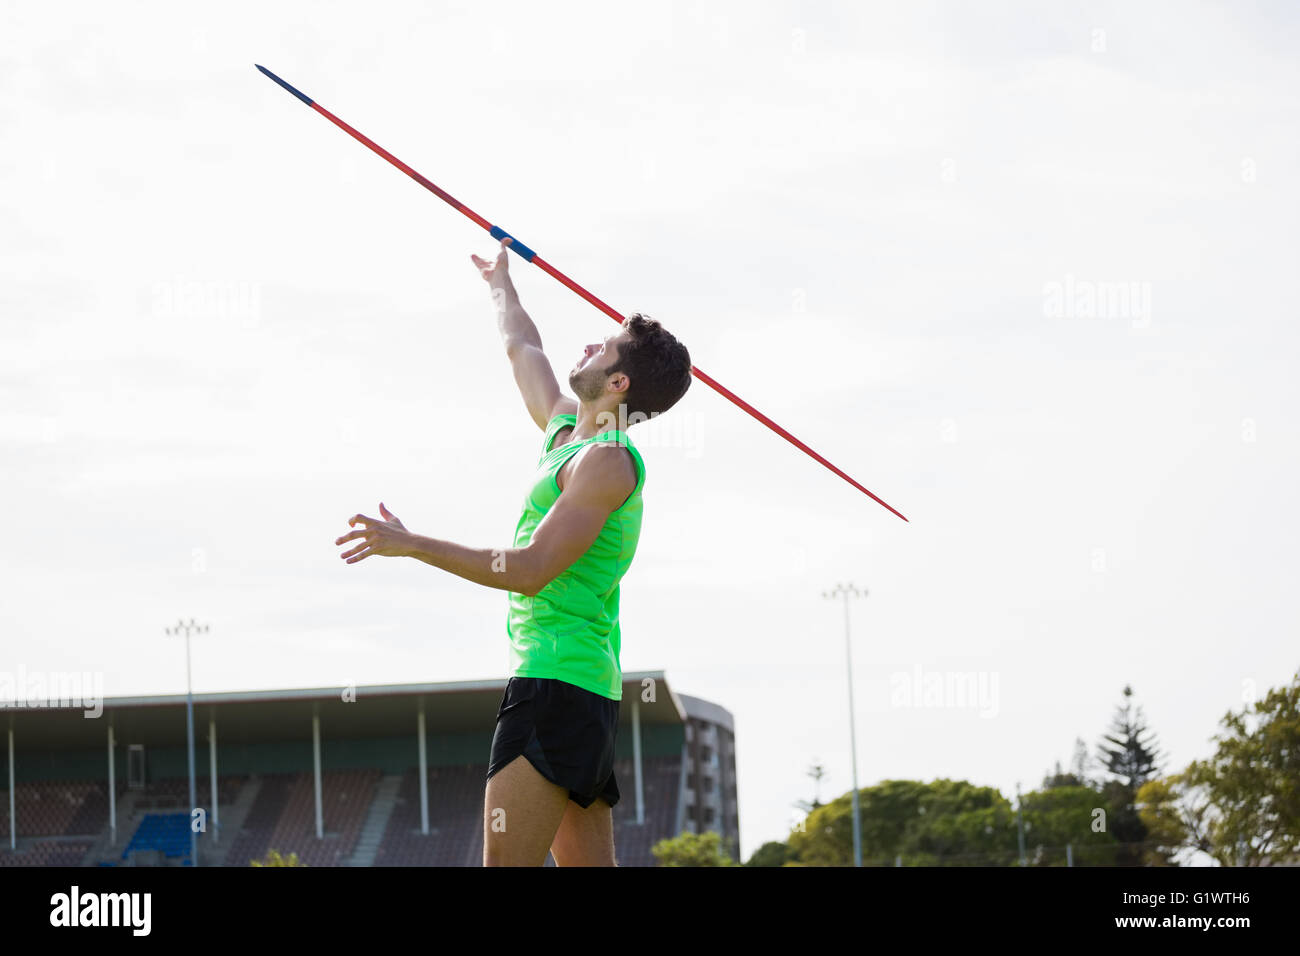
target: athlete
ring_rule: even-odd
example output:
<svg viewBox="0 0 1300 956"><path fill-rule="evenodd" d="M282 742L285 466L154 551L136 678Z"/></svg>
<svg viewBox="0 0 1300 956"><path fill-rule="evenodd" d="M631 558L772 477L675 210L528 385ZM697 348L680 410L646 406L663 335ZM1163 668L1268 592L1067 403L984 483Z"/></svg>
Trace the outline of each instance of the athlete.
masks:
<svg viewBox="0 0 1300 956"><path fill-rule="evenodd" d="M349 565L374 554L412 557L476 583L509 591L507 625L513 669L498 711L487 774L483 822L485 866L541 866L550 852L558 866L616 866L611 809L620 798L613 767L621 692L619 586L635 552L641 525L645 465L626 432L633 424L665 412L680 400L691 384L691 362L687 349L655 320L635 313L601 341L587 346L567 377L576 399L563 395L534 324L521 305L508 271L507 236L495 262L472 256L496 303L499 330L529 414L545 434L543 452L529 485L511 549L475 549L410 533L381 501L379 519L354 514L348 524L364 526L338 537L336 544L363 539L341 556Z"/></svg>

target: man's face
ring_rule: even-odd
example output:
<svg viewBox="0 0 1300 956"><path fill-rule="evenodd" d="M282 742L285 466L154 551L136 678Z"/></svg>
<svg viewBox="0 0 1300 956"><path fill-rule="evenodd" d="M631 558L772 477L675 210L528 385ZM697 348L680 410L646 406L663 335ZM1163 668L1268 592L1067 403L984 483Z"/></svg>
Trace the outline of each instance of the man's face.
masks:
<svg viewBox="0 0 1300 956"><path fill-rule="evenodd" d="M626 337L620 332L612 333L600 342L586 346L581 357L569 374L569 384L579 398L586 401L592 401L599 398L606 391L607 370L617 364L620 344Z"/></svg>

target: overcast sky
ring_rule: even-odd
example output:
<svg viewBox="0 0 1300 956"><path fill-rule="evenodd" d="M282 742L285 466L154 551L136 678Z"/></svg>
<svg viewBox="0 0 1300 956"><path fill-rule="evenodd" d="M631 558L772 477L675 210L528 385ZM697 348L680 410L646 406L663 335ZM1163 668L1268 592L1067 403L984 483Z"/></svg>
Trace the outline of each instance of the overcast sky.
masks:
<svg viewBox="0 0 1300 956"><path fill-rule="evenodd" d="M184 692L184 646L162 629L191 615L213 629L192 644L196 692L506 677L505 595L405 558L343 563L332 541L382 500L415 532L478 547L508 547L542 438L519 398L472 254L492 255L490 236L255 71L261 62L620 310L654 315L686 343L696 364L904 513L904 523L696 380L678 407L630 432L648 463L641 547L622 587L624 671L663 669L675 689L722 704L736 717L742 854L788 834L813 761L824 763L823 801L851 788L843 605L821 594L842 580L870 590L852 609L858 780L959 778L1003 790L1033 789L1080 735L1094 746L1130 682L1173 771L1208 753L1221 715L1296 671L1297 482L1295 224L1300 218L1297 19L1284 3L845 3L467 4L47 4L23 0L0 11L0 475L8 537L0 557L0 670L103 672L106 695ZM561 377L612 321L534 267L512 260L516 284ZM923 692L971 674L984 700Z"/></svg>

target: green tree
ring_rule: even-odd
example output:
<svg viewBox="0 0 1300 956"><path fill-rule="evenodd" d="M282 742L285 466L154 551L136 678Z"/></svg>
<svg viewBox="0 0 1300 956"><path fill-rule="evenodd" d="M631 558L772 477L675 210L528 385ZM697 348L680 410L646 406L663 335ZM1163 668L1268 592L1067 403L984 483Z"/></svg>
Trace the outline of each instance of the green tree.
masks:
<svg viewBox="0 0 1300 956"><path fill-rule="evenodd" d="M1060 762L1057 761L1053 772L1044 776L1041 788L1045 790L1056 788L1085 786L1084 782L1076 774L1063 772Z"/></svg>
<svg viewBox="0 0 1300 956"><path fill-rule="evenodd" d="M263 860L250 860L250 866L257 867L304 867L307 865L300 862L296 853L290 853L287 857L282 856L278 850L270 849Z"/></svg>
<svg viewBox="0 0 1300 956"><path fill-rule="evenodd" d="M1123 690L1124 701L1117 708L1109 730L1098 749L1106 775L1101 782L1101 792L1108 806L1108 828L1118 842L1125 844L1139 844L1147 840L1148 832L1137 809L1137 794L1141 786L1156 775L1159 753L1140 707L1134 708L1132 701L1133 689L1126 685ZM1144 862L1140 846L1130 846L1117 851L1115 864L1137 866Z"/></svg>
<svg viewBox="0 0 1300 956"><path fill-rule="evenodd" d="M859 791L864 864L892 865L900 855L906 865L960 864L981 865L1010 862L1015 856L1015 824L1011 804L994 789L977 787L966 782L941 779L930 783L890 780ZM810 813L803 829L789 835L790 860L785 865L842 866L853 865L851 791Z"/></svg>
<svg viewBox="0 0 1300 956"><path fill-rule="evenodd" d="M1169 866L1178 865L1180 856L1189 845L1188 830L1184 823L1180 806L1179 781L1177 775L1149 780L1138 790L1136 807L1147 831L1147 846L1143 855L1148 866Z"/></svg>
<svg viewBox="0 0 1300 956"><path fill-rule="evenodd" d="M720 834L715 831L707 831L701 835L684 831L675 837L661 840L651 848L658 866L670 867L719 866L739 866L728 853Z"/></svg>
<svg viewBox="0 0 1300 956"><path fill-rule="evenodd" d="M765 843L756 850L745 865L751 867L781 867L790 859L790 851L787 844L779 841L770 841Z"/></svg>
<svg viewBox="0 0 1300 956"><path fill-rule="evenodd" d="M1101 760L1106 771L1135 793L1143 783L1155 776L1160 753L1148 728L1141 707L1134 708L1132 701L1133 689L1126 685L1123 690L1124 702L1117 707L1109 733L1102 739L1111 746L1100 745Z"/></svg>
<svg viewBox="0 0 1300 956"><path fill-rule="evenodd" d="M1117 852L1116 836L1107 830L1094 830L1098 807L1104 810L1100 794L1089 786L1057 785L1023 795L1023 802L1028 856L1048 865L1065 865L1069 858L1065 849L1067 845L1072 847L1074 866L1111 865Z"/></svg>
<svg viewBox="0 0 1300 956"><path fill-rule="evenodd" d="M1063 771L1060 761L1056 762L1053 772L1045 775L1041 786L1044 790L1059 787L1095 787L1088 774L1089 758L1087 746L1083 739L1076 737L1070 772Z"/></svg>
<svg viewBox="0 0 1300 956"><path fill-rule="evenodd" d="M1143 817L1163 842L1203 851L1225 866L1257 866L1293 861L1300 849L1300 670L1288 686L1271 690L1263 700L1244 707L1240 713L1227 712L1220 722L1224 731L1212 738L1217 744L1215 755L1205 761L1193 761L1183 772L1142 790Z"/></svg>

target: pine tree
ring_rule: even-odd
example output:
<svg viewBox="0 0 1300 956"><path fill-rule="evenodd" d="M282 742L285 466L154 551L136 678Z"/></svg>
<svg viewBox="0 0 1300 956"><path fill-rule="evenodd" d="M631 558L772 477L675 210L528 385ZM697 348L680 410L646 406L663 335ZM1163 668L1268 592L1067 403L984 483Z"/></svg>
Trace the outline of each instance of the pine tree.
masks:
<svg viewBox="0 0 1300 956"><path fill-rule="evenodd" d="M1082 785L1081 781L1072 773L1064 773L1059 759L1055 764L1054 771L1044 777L1041 787L1042 790L1047 790L1066 787L1076 787Z"/></svg>
<svg viewBox="0 0 1300 956"><path fill-rule="evenodd" d="M813 779L815 788L814 793L814 799L812 803L812 808L816 809L823 805L820 800L820 783L826 772L824 766L820 764L814 764L808 771L806 775Z"/></svg>
<svg viewBox="0 0 1300 956"><path fill-rule="evenodd" d="M1073 774L1082 786L1093 786L1089 776L1089 766L1090 760L1087 745L1082 738L1076 737L1074 757L1072 769Z"/></svg>
<svg viewBox="0 0 1300 956"><path fill-rule="evenodd" d="M1123 688L1124 702L1117 708L1108 734L1103 737L1104 743L1099 746L1100 761L1106 775L1102 781L1102 791L1109 800L1111 811L1110 830L1121 844L1136 844L1145 841L1148 831L1139 816L1136 804L1136 793L1143 784L1157 775L1160 753L1148 728L1141 707L1133 709L1131 685ZM1142 847L1125 848L1116 861L1117 865L1141 865L1143 861Z"/></svg>
<svg viewBox="0 0 1300 956"><path fill-rule="evenodd" d="M1124 702L1117 710L1111 724L1110 733L1103 738L1112 747L1100 746L1102 765L1112 778L1123 782L1126 788L1135 793L1142 784L1156 775L1157 765L1160 755L1153 738L1142 739L1144 734L1149 734L1141 707L1133 708L1131 685L1123 688Z"/></svg>
<svg viewBox="0 0 1300 956"><path fill-rule="evenodd" d="M1073 757L1069 773L1063 770L1060 761L1056 761L1054 771L1044 777L1042 785L1043 790L1065 787L1084 787L1096 789L1095 783L1089 777L1088 773L1090 760L1086 743L1082 738L1076 737Z"/></svg>
<svg viewBox="0 0 1300 956"><path fill-rule="evenodd" d="M824 766L820 764L813 764L805 774L814 780L814 798L812 802L802 801L797 801L794 805L806 813L810 813L824 805L820 800L820 781L826 774Z"/></svg>

